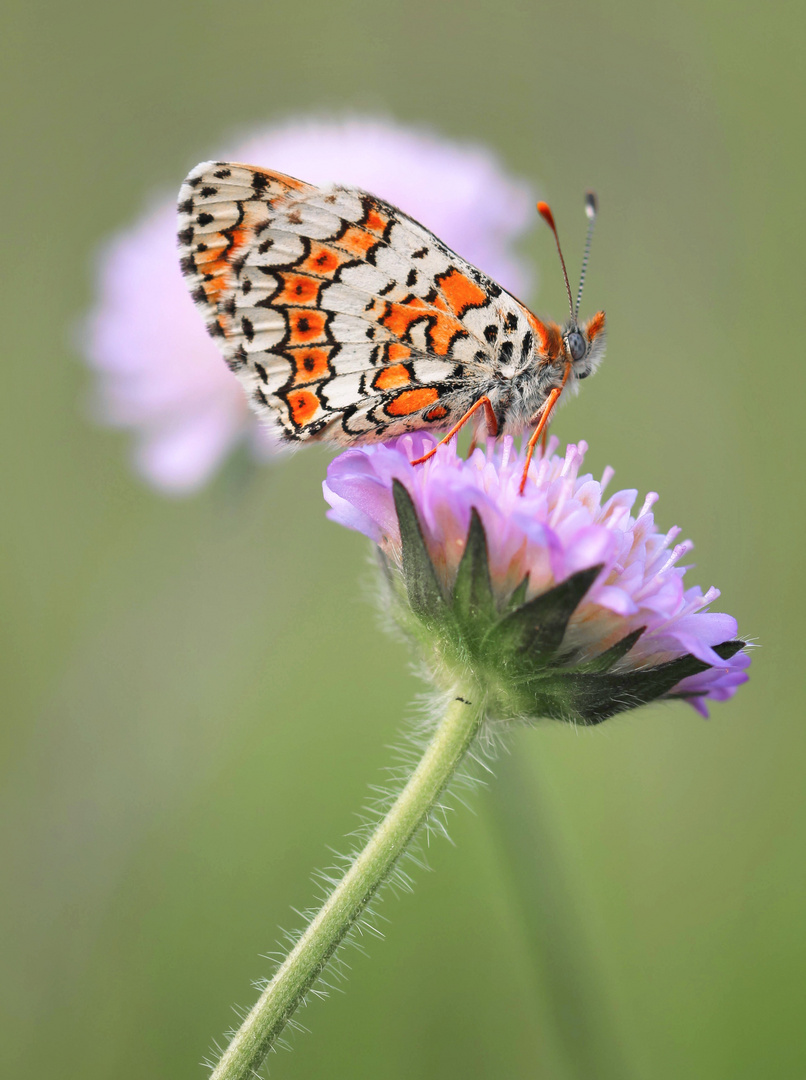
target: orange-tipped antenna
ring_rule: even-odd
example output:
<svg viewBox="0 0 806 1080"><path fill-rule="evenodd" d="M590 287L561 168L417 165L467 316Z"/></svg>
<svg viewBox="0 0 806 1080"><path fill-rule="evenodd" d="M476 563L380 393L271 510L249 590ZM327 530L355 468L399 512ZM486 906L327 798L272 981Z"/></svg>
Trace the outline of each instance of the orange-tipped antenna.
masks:
<svg viewBox="0 0 806 1080"><path fill-rule="evenodd" d="M589 222L583 258L576 304L574 315L578 318L590 251L592 238L597 212L597 200L594 192L588 191L585 196L585 212Z"/></svg>
<svg viewBox="0 0 806 1080"><path fill-rule="evenodd" d="M560 260L569 302L569 306L572 320L576 321L573 304L573 300L565 263L557 231L552 212L547 203L541 201L537 203L537 209L539 213L552 230L555 240Z"/></svg>

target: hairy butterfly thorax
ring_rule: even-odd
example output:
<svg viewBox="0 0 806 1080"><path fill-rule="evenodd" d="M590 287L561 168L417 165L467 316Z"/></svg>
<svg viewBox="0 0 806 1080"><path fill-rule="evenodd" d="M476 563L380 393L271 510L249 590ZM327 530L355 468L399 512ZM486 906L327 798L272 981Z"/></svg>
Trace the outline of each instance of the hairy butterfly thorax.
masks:
<svg viewBox="0 0 806 1080"><path fill-rule="evenodd" d="M229 366L245 387L249 400L279 438L291 442L326 440L345 445L384 441L414 429L431 429L450 438L468 421L480 433L523 432L532 427L529 458L559 398L596 369L604 351L604 312L581 324L578 313L595 213L595 200L589 194L586 206L590 222L576 309L573 304L558 240L572 317L564 326L539 320L524 305L402 211L359 189L335 186L319 188L270 170L230 162L205 162L190 173L179 194L179 237L181 265L194 299ZM537 208L558 238L550 209L541 202Z"/></svg>

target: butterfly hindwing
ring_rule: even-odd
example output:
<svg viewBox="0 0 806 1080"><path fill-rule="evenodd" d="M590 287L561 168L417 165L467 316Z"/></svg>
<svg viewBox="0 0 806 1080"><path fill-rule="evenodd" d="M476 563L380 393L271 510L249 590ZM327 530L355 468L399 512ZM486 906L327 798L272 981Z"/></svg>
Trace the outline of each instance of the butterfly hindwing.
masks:
<svg viewBox="0 0 806 1080"><path fill-rule="evenodd" d="M415 427L445 428L470 407L501 368L501 357L513 359L532 342L525 308L490 279L455 254L424 227L384 201L355 189L335 187L320 189L275 172L224 162L207 162L192 170L180 193L179 237L182 267L193 296L228 363L244 385L253 405L287 440L326 438L339 442L376 441Z"/></svg>

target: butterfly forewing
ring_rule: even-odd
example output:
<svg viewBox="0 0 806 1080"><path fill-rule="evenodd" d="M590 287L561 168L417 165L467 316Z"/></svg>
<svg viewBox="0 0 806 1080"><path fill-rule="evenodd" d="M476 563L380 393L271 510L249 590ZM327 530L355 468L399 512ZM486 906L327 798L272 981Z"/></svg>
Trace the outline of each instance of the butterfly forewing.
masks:
<svg viewBox="0 0 806 1080"><path fill-rule="evenodd" d="M285 440L324 438L343 443L381 440L414 428L444 429L466 412L508 363L532 346L529 315L518 301L444 245L424 227L386 202L356 189L337 187L320 189L275 172L226 162L207 162L192 170L179 197L181 264L193 296L228 363L244 385L254 407Z"/></svg>

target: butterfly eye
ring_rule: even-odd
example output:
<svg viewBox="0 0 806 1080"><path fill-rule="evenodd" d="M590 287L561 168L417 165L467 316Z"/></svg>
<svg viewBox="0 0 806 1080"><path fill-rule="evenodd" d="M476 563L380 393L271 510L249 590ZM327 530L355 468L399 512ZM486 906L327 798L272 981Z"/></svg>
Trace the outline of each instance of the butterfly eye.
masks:
<svg viewBox="0 0 806 1080"><path fill-rule="evenodd" d="M582 335L577 332L573 332L568 335L566 341L569 352L573 361L579 361L584 357L586 350L586 344Z"/></svg>

